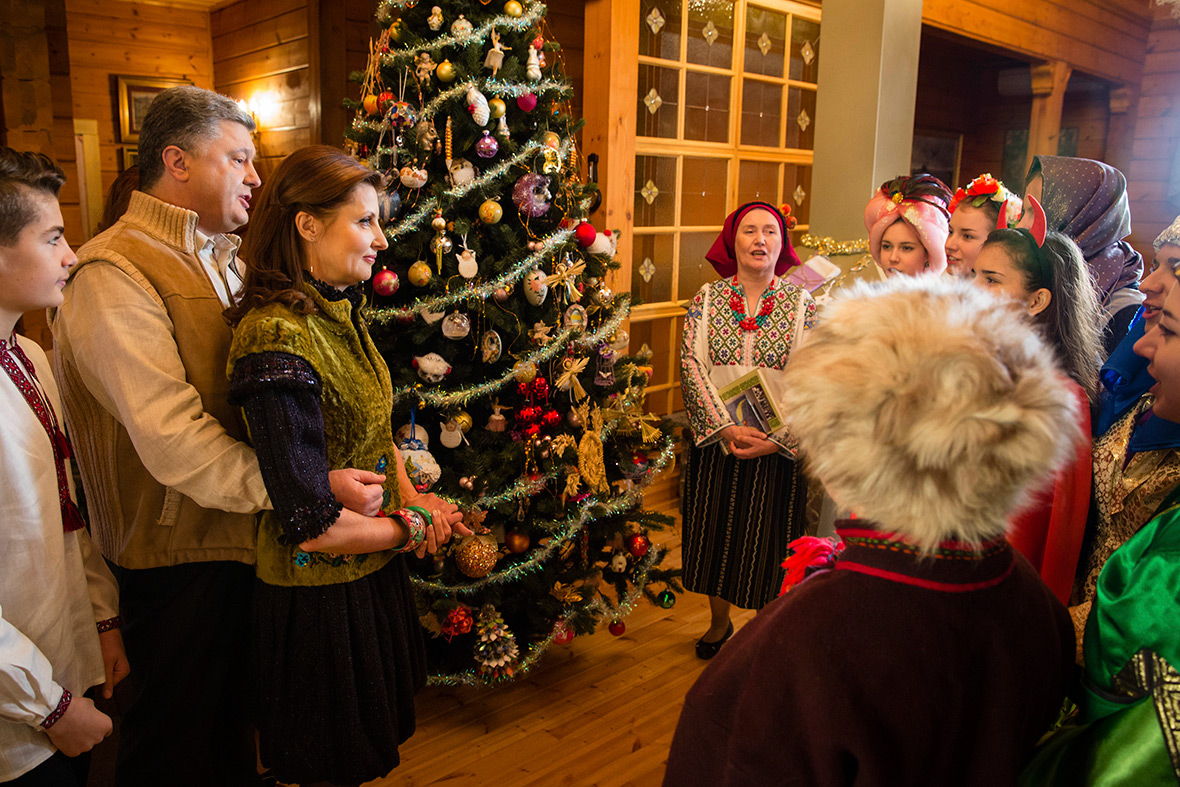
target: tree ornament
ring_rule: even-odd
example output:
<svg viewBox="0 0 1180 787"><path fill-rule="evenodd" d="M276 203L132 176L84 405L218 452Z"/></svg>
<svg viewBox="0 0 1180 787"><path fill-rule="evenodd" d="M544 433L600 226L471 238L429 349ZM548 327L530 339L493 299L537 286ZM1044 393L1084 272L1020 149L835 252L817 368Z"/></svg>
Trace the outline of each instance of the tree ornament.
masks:
<svg viewBox="0 0 1180 787"><path fill-rule="evenodd" d="M459 426L462 432L465 434L473 427L473 420L471 415L465 410L459 410L453 417L453 419Z"/></svg>
<svg viewBox="0 0 1180 787"><path fill-rule="evenodd" d="M580 330L585 328L588 318L586 310L582 305L576 303L569 306L566 310L563 316L563 327Z"/></svg>
<svg viewBox="0 0 1180 787"><path fill-rule="evenodd" d="M440 81L444 83L452 83L456 77L456 72L454 66L447 58L436 66L435 74Z"/></svg>
<svg viewBox="0 0 1180 787"><path fill-rule="evenodd" d="M475 278L478 274L478 266L474 252L465 246L461 253L455 255L458 262L458 270L460 274L464 278L469 280Z"/></svg>
<svg viewBox="0 0 1180 787"><path fill-rule="evenodd" d="M613 349L621 351L627 349L629 342L629 332L624 328L619 328L616 332L607 338L608 345Z"/></svg>
<svg viewBox="0 0 1180 787"><path fill-rule="evenodd" d="M492 158L498 153L499 145L495 138L491 136L489 131L485 130L483 133L483 137L478 140L476 144L476 151L478 156L485 159Z"/></svg>
<svg viewBox="0 0 1180 787"><path fill-rule="evenodd" d="M467 90L466 99L468 106L468 111L471 112L473 119L478 126L482 127L486 125L490 117L490 108L486 97L473 85Z"/></svg>
<svg viewBox="0 0 1180 787"><path fill-rule="evenodd" d="M433 352L422 356L414 356L412 364L420 379L428 383L438 383L451 373L452 369L449 363L439 354Z"/></svg>
<svg viewBox="0 0 1180 787"><path fill-rule="evenodd" d="M433 6L431 14L427 19L427 24L430 30L434 32L440 31L444 23L444 20L440 6Z"/></svg>
<svg viewBox="0 0 1180 787"><path fill-rule="evenodd" d="M543 146L550 149L557 150L560 148L560 137L556 132L550 131L546 131L542 136L542 142Z"/></svg>
<svg viewBox="0 0 1180 787"><path fill-rule="evenodd" d="M397 446L402 456L411 483L420 491L426 491L441 478L441 468L429 450L429 439L426 429L420 425L405 424L396 432Z"/></svg>
<svg viewBox="0 0 1180 787"><path fill-rule="evenodd" d="M549 290L545 274L538 269L534 268L525 275L523 282L524 293L527 301L534 306L540 306L546 299Z"/></svg>
<svg viewBox="0 0 1180 787"><path fill-rule="evenodd" d="M620 636L625 632L626 628L625 623L620 620L616 620L609 623L608 629L611 634L615 636Z"/></svg>
<svg viewBox="0 0 1180 787"><path fill-rule="evenodd" d="M428 307L424 305L419 308L419 315L426 324L433 325L441 321L445 317L445 312L439 311L430 311Z"/></svg>
<svg viewBox="0 0 1180 787"><path fill-rule="evenodd" d="M415 75L420 84L428 83L431 75L437 66L434 62L429 52L422 51L418 55L416 61Z"/></svg>
<svg viewBox="0 0 1180 787"><path fill-rule="evenodd" d="M454 187L460 187L468 185L476 180L477 172L471 162L464 158L452 159L448 167L450 184Z"/></svg>
<svg viewBox="0 0 1180 787"><path fill-rule="evenodd" d="M538 81L542 78L537 50L529 46L526 67L526 78L532 81Z"/></svg>
<svg viewBox="0 0 1180 787"><path fill-rule="evenodd" d="M439 274L442 275L442 259L445 254L450 253L453 249L453 243L445 233L447 223L441 213L437 213L432 221L432 226L436 233L435 237L431 241L430 246L436 257L436 268Z"/></svg>
<svg viewBox="0 0 1180 787"><path fill-rule="evenodd" d="M601 387L610 387L615 385L616 380L614 370L616 359L615 353L607 344L601 344L598 350L596 374L594 380L594 385Z"/></svg>
<svg viewBox="0 0 1180 787"><path fill-rule="evenodd" d="M541 429L540 425L535 423L526 427L523 431L523 433L526 439L530 439L535 438L540 435Z"/></svg>
<svg viewBox="0 0 1180 787"><path fill-rule="evenodd" d="M506 104L500 97L494 97L489 102L489 110L491 118L498 119L504 117L506 113Z"/></svg>
<svg viewBox="0 0 1180 787"><path fill-rule="evenodd" d="M411 284L418 287L422 287L429 283L433 275L429 266L425 261L419 260L412 264L408 271L408 277Z"/></svg>
<svg viewBox="0 0 1180 787"><path fill-rule="evenodd" d="M517 104L520 109L526 112L530 112L536 108L538 101L537 96L532 93L527 93L518 97L516 101Z"/></svg>
<svg viewBox="0 0 1180 787"><path fill-rule="evenodd" d="M468 336L471 329L471 323L469 317L465 314L458 312L453 312L445 317L442 322L442 332L445 337L452 340L459 340Z"/></svg>
<svg viewBox="0 0 1180 787"><path fill-rule="evenodd" d="M602 427L602 415L600 410L596 408L590 412L590 428L585 428L578 446L578 465L580 473L589 490L600 492L609 492L610 487L607 480L603 454L603 446L600 434Z"/></svg>
<svg viewBox="0 0 1180 787"><path fill-rule="evenodd" d="M575 240L581 247L586 248L590 246L594 241L597 233L593 225L586 221L582 221L575 227L574 232Z"/></svg>
<svg viewBox="0 0 1180 787"><path fill-rule="evenodd" d="M499 69L503 66L504 54L506 50L511 50L511 47L507 47L502 44L498 31L494 27L490 34L491 40L491 48L487 54L484 63L484 67L491 70L493 77L497 76ZM493 114L493 118L500 116Z"/></svg>
<svg viewBox="0 0 1180 787"><path fill-rule="evenodd" d="M379 103L379 99L377 95L372 93L367 93L362 99L362 107L366 115L372 117L380 115Z"/></svg>
<svg viewBox="0 0 1180 787"><path fill-rule="evenodd" d="M516 182L513 189L513 202L521 213L534 218L542 217L550 209L552 196L548 187L550 183L549 178L530 171L519 178Z"/></svg>
<svg viewBox="0 0 1180 787"><path fill-rule="evenodd" d="M504 6L504 13L513 18L520 18L523 14L523 5L517 0L508 0Z"/></svg>
<svg viewBox="0 0 1180 787"><path fill-rule="evenodd" d="M502 341L500 335L496 330L492 329L487 331L482 335L480 344L481 348L481 356L484 363L494 363L500 359L502 351Z"/></svg>
<svg viewBox="0 0 1180 787"><path fill-rule="evenodd" d="M617 573L625 573L627 569L627 562L626 555L620 550L616 550L612 555L610 566L611 570Z"/></svg>
<svg viewBox="0 0 1180 787"><path fill-rule="evenodd" d="M395 271L384 268L373 276L373 290L378 295L387 297L393 295L397 290L399 286L399 280Z"/></svg>
<svg viewBox="0 0 1180 787"><path fill-rule="evenodd" d="M460 14L458 18L451 24L450 31L452 35L458 38L470 36L473 31L473 26L471 22L465 18L464 14Z"/></svg>
<svg viewBox="0 0 1180 787"><path fill-rule="evenodd" d="M450 449L454 449L460 446L463 440L462 432L457 422L451 419L441 423L439 440L442 445Z"/></svg>
<svg viewBox="0 0 1180 787"><path fill-rule="evenodd" d="M547 399L549 392L549 385L547 380L542 376L538 376L531 382L531 390L534 396L540 399Z"/></svg>
<svg viewBox="0 0 1180 787"><path fill-rule="evenodd" d="M442 634L450 641L456 636L464 635L471 631L474 621L472 614L468 608L462 605L449 611L441 627Z"/></svg>
<svg viewBox="0 0 1180 787"><path fill-rule="evenodd" d="M485 577L491 572L499 558L499 551L495 543L490 543L487 536L466 536L455 551L454 557L457 568L466 576L476 579Z"/></svg>
<svg viewBox="0 0 1180 787"><path fill-rule="evenodd" d="M657 602L662 609L670 609L676 604L676 595L669 590L665 589L657 595Z"/></svg>
<svg viewBox="0 0 1180 787"><path fill-rule="evenodd" d="M466 476L461 478L459 482L461 487L469 491L474 491L476 476Z"/></svg>
<svg viewBox="0 0 1180 787"><path fill-rule="evenodd" d="M499 222L503 215L503 210L499 203L494 199L489 198L482 203L479 209L479 217L482 223L489 225L495 224Z"/></svg>
<svg viewBox="0 0 1180 787"><path fill-rule="evenodd" d="M550 148L546 148L542 153L542 172L548 175L558 174L561 169L561 159L559 151Z"/></svg>
<svg viewBox="0 0 1180 787"><path fill-rule="evenodd" d="M529 383L537 376L537 368L535 363L531 361L522 360L516 362L513 367L513 372L515 379L519 382Z"/></svg>
<svg viewBox="0 0 1180 787"><path fill-rule="evenodd" d="M646 454L640 451L636 451L632 456L629 462L619 462L619 468L623 475L630 479L635 480L643 476L647 471L650 465L650 461Z"/></svg>
<svg viewBox="0 0 1180 787"><path fill-rule="evenodd" d="M553 642L558 645L568 645L575 638L575 633L563 621L555 628L553 636Z"/></svg>
<svg viewBox="0 0 1180 787"><path fill-rule="evenodd" d="M546 427L552 428L561 422L561 415L556 409L550 408L543 413L542 420Z"/></svg>
<svg viewBox="0 0 1180 787"><path fill-rule="evenodd" d="M650 541L645 535L636 533L629 536L625 539L626 548L631 555L636 558L641 558L645 556L650 548Z"/></svg>
<svg viewBox="0 0 1180 787"><path fill-rule="evenodd" d="M412 189L420 188L425 185L428 179L428 174L425 168L417 168L407 165L400 170L400 182L405 186Z"/></svg>
<svg viewBox="0 0 1180 787"><path fill-rule="evenodd" d="M493 412L489 417L488 423L485 428L489 431L496 432L503 432L506 430L507 420L502 411L509 408L499 404L498 398L491 405Z"/></svg>
<svg viewBox="0 0 1180 787"><path fill-rule="evenodd" d="M399 17L389 28L389 37L393 42L400 43L405 30L403 21Z"/></svg>
<svg viewBox="0 0 1180 787"><path fill-rule="evenodd" d="M414 132L415 144L418 150L425 153L431 152L434 148L439 138L438 133L434 126L433 122L424 118L415 125Z"/></svg>
<svg viewBox="0 0 1180 787"><path fill-rule="evenodd" d="M509 552L516 554L520 554L526 552L530 545L530 535L521 531L514 530L505 533L505 545Z"/></svg>
<svg viewBox="0 0 1180 787"><path fill-rule="evenodd" d="M511 295L511 287L501 287L496 289L493 296L497 303L505 303Z"/></svg>

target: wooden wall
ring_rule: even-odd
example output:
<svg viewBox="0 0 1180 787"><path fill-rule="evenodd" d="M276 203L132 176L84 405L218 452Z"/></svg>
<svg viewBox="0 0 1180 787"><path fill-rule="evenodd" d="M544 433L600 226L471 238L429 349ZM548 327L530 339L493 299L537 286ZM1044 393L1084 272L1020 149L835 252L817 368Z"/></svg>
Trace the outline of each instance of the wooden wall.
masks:
<svg viewBox="0 0 1180 787"><path fill-rule="evenodd" d="M1168 182L1180 182L1180 169L1175 163L1177 156L1177 139L1180 135L1180 22L1171 18L1165 9L1157 9L1148 42L1146 60L1134 128L1131 165L1128 174L1133 224L1132 244L1150 260L1153 238L1180 213L1180 202L1167 200Z"/></svg>
<svg viewBox="0 0 1180 787"><path fill-rule="evenodd" d="M199 87L213 88L213 66L208 12L134 2L114 2L110 0L64 0L68 15L69 67L73 117L98 120L103 195L121 168L118 107L115 92L115 76L123 75L187 79Z"/></svg>

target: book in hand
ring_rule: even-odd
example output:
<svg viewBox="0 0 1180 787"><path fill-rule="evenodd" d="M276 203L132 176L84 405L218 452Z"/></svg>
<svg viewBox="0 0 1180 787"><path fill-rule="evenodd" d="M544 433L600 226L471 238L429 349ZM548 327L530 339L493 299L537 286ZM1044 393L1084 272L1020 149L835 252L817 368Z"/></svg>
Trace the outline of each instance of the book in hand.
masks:
<svg viewBox="0 0 1180 787"><path fill-rule="evenodd" d="M759 369L755 369L720 389L719 393L733 422L737 425L753 428L765 434L769 440L787 449L787 430L767 381ZM728 446L723 440L722 449L728 454Z"/></svg>

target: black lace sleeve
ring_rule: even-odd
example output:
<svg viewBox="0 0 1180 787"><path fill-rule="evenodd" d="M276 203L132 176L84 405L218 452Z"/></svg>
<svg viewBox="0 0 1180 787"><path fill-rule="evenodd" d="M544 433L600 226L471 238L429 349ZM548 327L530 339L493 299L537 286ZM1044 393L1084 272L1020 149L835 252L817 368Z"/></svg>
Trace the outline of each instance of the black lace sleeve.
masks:
<svg viewBox="0 0 1180 787"><path fill-rule="evenodd" d="M320 380L310 365L299 357L285 353L265 352L245 356L236 362L230 384L230 402L243 408L266 487L282 530L282 540L288 544L297 544L323 534L338 517L342 507L330 489L320 397Z"/></svg>

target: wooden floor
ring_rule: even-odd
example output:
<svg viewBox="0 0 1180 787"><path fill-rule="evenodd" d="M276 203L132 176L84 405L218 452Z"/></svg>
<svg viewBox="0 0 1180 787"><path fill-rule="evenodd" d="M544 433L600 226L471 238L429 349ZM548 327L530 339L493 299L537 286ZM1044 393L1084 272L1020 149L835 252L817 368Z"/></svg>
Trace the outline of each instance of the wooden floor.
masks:
<svg viewBox="0 0 1180 787"><path fill-rule="evenodd" d="M694 655L693 645L707 627L709 615L706 597L684 593L670 611L642 602L626 621L626 633L616 638L604 628L592 636L578 637L568 646L555 646L531 672L516 683L492 689L426 688L417 697L418 730L401 749L402 765L388 778L370 783L369 787L496 785L502 787L569 785L660 785L670 742L685 695L706 664ZM654 539L673 550L664 564L679 565L679 531L656 533ZM735 627L750 619L754 612L734 609Z"/></svg>

